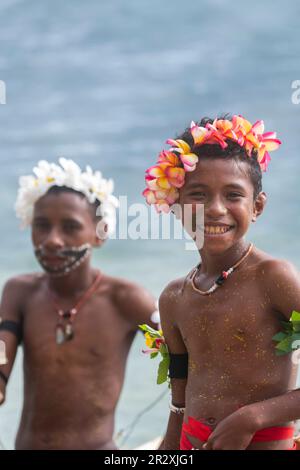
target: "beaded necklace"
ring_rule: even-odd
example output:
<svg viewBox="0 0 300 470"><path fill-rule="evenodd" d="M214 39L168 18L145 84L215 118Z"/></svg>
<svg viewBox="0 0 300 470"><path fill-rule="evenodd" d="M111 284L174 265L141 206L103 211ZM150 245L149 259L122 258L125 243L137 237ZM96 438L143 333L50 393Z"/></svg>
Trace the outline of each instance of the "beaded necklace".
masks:
<svg viewBox="0 0 300 470"><path fill-rule="evenodd" d="M194 268L194 271L192 275L191 282L193 289L202 295L208 295L212 293L219 287L223 285L223 284L230 274L232 274L243 261L247 258L251 251L253 247L253 246L252 242L244 255L243 255L241 259L226 271L223 271L219 277L218 277L214 283L207 291L203 291L196 287L195 284L195 277L201 266L201 264L200 264Z"/></svg>

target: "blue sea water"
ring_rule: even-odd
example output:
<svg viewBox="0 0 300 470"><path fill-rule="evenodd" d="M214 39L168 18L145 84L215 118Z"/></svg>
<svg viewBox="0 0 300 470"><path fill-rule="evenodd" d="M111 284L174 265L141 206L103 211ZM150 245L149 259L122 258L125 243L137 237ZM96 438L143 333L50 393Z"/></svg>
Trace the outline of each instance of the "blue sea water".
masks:
<svg viewBox="0 0 300 470"><path fill-rule="evenodd" d="M265 213L251 231L250 237L261 249L290 260L300 267L299 239L300 226L299 215L300 196L299 187L300 106L292 103L292 82L300 78L299 2L292 0L285 6L277 0L242 2L223 0L205 0L201 2L122 0L105 1L55 0L0 0L0 79L6 82L7 105L0 105L1 138L0 171L1 198L0 211L1 223L0 284L13 275L38 269L30 246L30 233L20 231L13 210L19 176L30 172L33 165L40 159L56 160L59 155L72 158L82 165L89 164L115 180L116 194L127 194L130 201L142 201L144 169L152 163L167 138L182 130L193 119L224 112L241 113L252 121L263 118L268 130L276 130L283 143L282 148L273 154L269 172L265 175L264 184L269 200ZM133 240L112 240L95 254L95 263L112 275L119 275L141 283L157 296L169 280L184 274L198 261L195 253L185 251L183 241ZM139 335L134 344L129 359L125 384L116 417L116 432L130 423L135 415L159 395L164 389L155 385L156 366L141 354L142 339ZM9 386L7 402L0 410L0 440L5 448L12 448L22 402L22 358L19 354ZM143 416L125 444L131 448L164 432L168 413L166 396L151 412Z"/></svg>

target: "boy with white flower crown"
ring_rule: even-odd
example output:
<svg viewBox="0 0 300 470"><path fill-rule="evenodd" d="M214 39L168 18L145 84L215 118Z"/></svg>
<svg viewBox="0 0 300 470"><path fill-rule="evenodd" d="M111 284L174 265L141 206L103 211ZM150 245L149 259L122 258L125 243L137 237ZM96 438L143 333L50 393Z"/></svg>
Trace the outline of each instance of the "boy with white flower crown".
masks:
<svg viewBox="0 0 300 470"><path fill-rule="evenodd" d="M16 449L116 449L113 439L114 414L123 384L127 356L139 324L149 320L155 327L155 301L143 288L119 278L113 278L90 266L91 248L101 246L103 242L96 233L97 218L96 211L102 216L97 228L97 233L110 234L114 230L117 199L112 195L113 183L104 179L99 172L93 173L89 166L84 173L72 160L60 159L60 166L41 161L34 170L34 175L21 178L16 210L24 225L31 224L33 247L44 273L27 274L10 279L4 288L0 310L0 339L5 349L0 361L0 402L4 401L7 382L12 369L18 344L22 342L24 349L24 402L21 420L16 440Z"/></svg>
<svg viewBox="0 0 300 470"><path fill-rule="evenodd" d="M170 150L161 152L157 163L146 171L147 189L143 192L149 204L155 204L158 211L168 211L176 201L184 214L184 205L190 204L195 218L200 204L204 204L204 225L198 227L204 236L204 243L200 249L201 263L185 277L171 282L161 294L159 307L164 338L169 354L169 374L172 392L169 422L163 445L163 449L235 450L250 449L279 450L295 449L293 421L300 418L300 390L295 390L297 366L290 354L300 333L300 277L296 269L288 262L275 259L246 241L245 235L250 225L262 214L266 201L266 195L262 190L261 177L270 159L268 152L276 149L280 143L275 133L265 132L263 122L259 121L253 125L243 117L236 116L212 120L207 118L195 123L176 139L167 141L171 146Z"/></svg>

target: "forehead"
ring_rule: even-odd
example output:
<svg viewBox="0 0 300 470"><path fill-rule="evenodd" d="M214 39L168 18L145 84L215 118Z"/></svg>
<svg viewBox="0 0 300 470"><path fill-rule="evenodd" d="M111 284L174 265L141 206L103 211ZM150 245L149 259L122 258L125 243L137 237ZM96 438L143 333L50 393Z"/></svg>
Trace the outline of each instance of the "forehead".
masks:
<svg viewBox="0 0 300 470"><path fill-rule="evenodd" d="M86 221L87 219L91 220L93 206L92 208L86 198L74 193L63 192L59 193L49 193L40 198L36 203L34 207L34 217L45 217L53 219L65 219L63 218L71 219L75 219L79 221Z"/></svg>
<svg viewBox="0 0 300 470"><path fill-rule="evenodd" d="M238 162L233 159L212 159L199 157L199 159L195 171L186 173L185 183L184 188L194 187L202 184L214 188L231 185L240 185L246 188L253 188L252 182L249 173L249 167L246 162L242 161Z"/></svg>

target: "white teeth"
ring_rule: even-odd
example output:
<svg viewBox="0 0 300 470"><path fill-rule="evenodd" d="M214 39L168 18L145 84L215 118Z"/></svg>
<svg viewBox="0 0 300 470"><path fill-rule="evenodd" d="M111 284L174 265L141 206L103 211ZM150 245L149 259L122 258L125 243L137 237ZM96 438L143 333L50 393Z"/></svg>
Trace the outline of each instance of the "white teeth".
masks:
<svg viewBox="0 0 300 470"><path fill-rule="evenodd" d="M208 234L223 234L230 230L230 226L225 226L227 227L221 226L205 226L204 228L204 232Z"/></svg>

